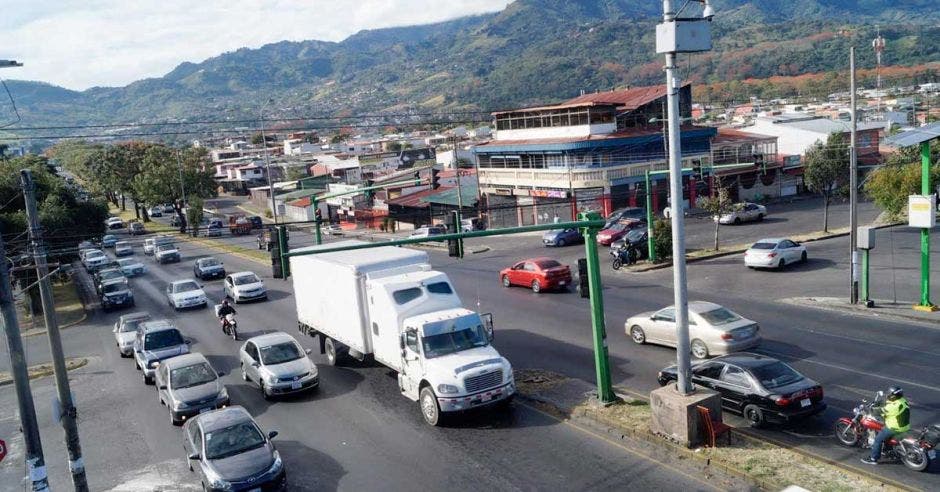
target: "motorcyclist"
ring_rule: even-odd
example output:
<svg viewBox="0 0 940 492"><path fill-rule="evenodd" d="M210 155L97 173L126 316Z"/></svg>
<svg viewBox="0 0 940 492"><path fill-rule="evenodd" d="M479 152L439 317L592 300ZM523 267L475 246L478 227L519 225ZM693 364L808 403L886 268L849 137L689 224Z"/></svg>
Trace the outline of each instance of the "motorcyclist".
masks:
<svg viewBox="0 0 940 492"><path fill-rule="evenodd" d="M227 325L226 316L230 314L234 315L237 314L235 309L229 303L228 299L223 299L222 304L218 311L218 316L221 323L224 329Z"/></svg>
<svg viewBox="0 0 940 492"><path fill-rule="evenodd" d="M908 402L904 396L903 389L897 386L893 386L888 390L887 400L882 409L882 412L884 417L885 427L878 433L873 442L870 456L861 460L862 462L867 464L876 465L881 455L883 443L887 440L899 433L907 432L910 428L910 410Z"/></svg>

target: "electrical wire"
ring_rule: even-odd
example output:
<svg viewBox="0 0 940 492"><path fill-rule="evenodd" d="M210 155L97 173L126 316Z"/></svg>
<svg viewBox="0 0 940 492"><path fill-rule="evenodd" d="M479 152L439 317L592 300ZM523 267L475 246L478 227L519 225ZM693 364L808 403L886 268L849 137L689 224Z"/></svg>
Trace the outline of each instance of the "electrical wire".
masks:
<svg viewBox="0 0 940 492"><path fill-rule="evenodd" d="M22 119L17 109L15 101L11 93L4 80L0 77L0 83L3 87L6 93L10 100L14 113L16 116L16 120L8 124L0 125L0 129L6 128L19 123Z"/></svg>

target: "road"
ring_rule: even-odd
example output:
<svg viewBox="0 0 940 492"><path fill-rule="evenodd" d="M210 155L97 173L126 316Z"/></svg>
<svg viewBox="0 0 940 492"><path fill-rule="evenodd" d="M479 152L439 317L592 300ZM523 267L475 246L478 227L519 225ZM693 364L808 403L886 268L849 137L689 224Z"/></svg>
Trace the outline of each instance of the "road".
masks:
<svg viewBox="0 0 940 492"><path fill-rule="evenodd" d="M150 274L131 281L137 303L136 309L173 320L192 342L192 350L202 352L217 369L228 373L224 378L233 402L244 405L266 430L280 430L277 444L286 462L291 490L414 490L417 482L429 489L473 490L602 489L632 487L662 490L705 490L737 488L733 482L700 478L682 464L661 463L625 449L619 444L561 422L517 401L507 413L480 411L449 427L435 428L425 425L416 405L398 394L394 378L385 367L362 365L328 367L323 356L313 356L320 367L322 386L316 393L267 403L256 389L240 380L235 356L238 344L222 336L208 309L176 313L168 307L161 291L167 281L190 276L192 261L207 252L202 248L182 244L182 263L160 266L150 263ZM71 374L80 416L80 431L92 490L188 490L197 488L185 467L180 430L170 427L167 410L158 404L153 387L144 386L131 360L119 358L109 328L120 312L94 315L87 323L63 332L68 356L90 356L91 364ZM246 337L277 329L295 334L294 304L289 283L269 278L270 302L238 306L240 327ZM51 421L50 403L54 393L51 378L33 381L47 463L55 488L68 487L61 430ZM17 483L22 473L22 456L13 454L0 465L0 484ZM43 360L48 352L43 336L25 339L31 364ZM14 411L5 411L0 419L0 436L17 436L18 421ZM266 275L260 265L228 255L224 262L229 271L252 269ZM9 386L0 388L0 408L15 409L14 391ZM205 282L209 297L220 300L220 281ZM501 351L511 346L510 329L497 345ZM317 349L311 338L300 339L307 348ZM19 438L7 439L16 450Z"/></svg>

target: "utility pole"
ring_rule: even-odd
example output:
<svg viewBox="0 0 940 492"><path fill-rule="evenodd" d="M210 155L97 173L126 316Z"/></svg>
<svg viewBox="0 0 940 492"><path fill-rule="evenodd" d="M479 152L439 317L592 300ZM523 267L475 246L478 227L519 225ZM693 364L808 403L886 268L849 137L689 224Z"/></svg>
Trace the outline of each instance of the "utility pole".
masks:
<svg viewBox="0 0 940 492"><path fill-rule="evenodd" d="M0 320L6 339L11 365L11 369L17 397L19 416L24 439L26 461L31 491L36 492L49 490L38 424L31 392L26 361L11 288L11 281L5 260L0 268ZM5 247L0 234L0 258L5 258ZM6 61L0 59L0 64Z"/></svg>
<svg viewBox="0 0 940 492"><path fill-rule="evenodd" d="M462 197L460 180L461 170L459 166L459 161L457 157L457 137L455 133L453 137L453 165L456 175L457 197L457 222L456 227L458 232L462 232Z"/></svg>
<svg viewBox="0 0 940 492"><path fill-rule="evenodd" d="M88 488L82 455L77 424L77 412L73 402L65 362L46 259L45 247L42 241L42 235L36 203L35 186L31 171L25 168L21 173L21 183L25 200L27 217L34 261L39 279L39 286L44 316L50 347L58 396L62 415L56 417L61 419L69 458L69 467L74 488L78 492L87 492Z"/></svg>
<svg viewBox="0 0 940 492"><path fill-rule="evenodd" d="M269 191L271 202L272 215L275 225L278 225L277 210L270 164L270 160L268 155L267 144L264 129L264 110L268 103L272 102L272 99L268 99L259 111L260 121L260 130L262 141L266 170L268 181Z"/></svg>
<svg viewBox="0 0 940 492"><path fill-rule="evenodd" d="M858 304L858 278L857 223L857 174L857 108L856 85L855 52L854 45L850 50L850 80L851 114L851 125L849 154L850 160L850 258L851 263L850 274L850 304Z"/></svg>
<svg viewBox="0 0 940 492"><path fill-rule="evenodd" d="M181 157L181 153L179 149L177 149L176 154L178 165L179 174L180 180L181 196L182 202L185 206L186 200L183 175L183 167Z"/></svg>

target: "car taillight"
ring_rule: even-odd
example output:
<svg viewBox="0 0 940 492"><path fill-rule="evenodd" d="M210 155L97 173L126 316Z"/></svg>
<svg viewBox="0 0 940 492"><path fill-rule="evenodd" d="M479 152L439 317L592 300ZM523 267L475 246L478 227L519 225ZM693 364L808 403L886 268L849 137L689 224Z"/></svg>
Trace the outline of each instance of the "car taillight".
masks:
<svg viewBox="0 0 940 492"><path fill-rule="evenodd" d="M770 253L766 256L768 256L768 258L773 258L778 255L776 254L778 253Z"/></svg>
<svg viewBox="0 0 940 492"><path fill-rule="evenodd" d="M723 340L731 340L734 338L732 334L725 332L727 333L722 333L720 337Z"/></svg>
<svg viewBox="0 0 940 492"><path fill-rule="evenodd" d="M775 404L779 406L785 406L789 405L791 402L790 398L780 396L782 397L778 397L775 401Z"/></svg>

